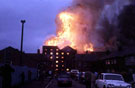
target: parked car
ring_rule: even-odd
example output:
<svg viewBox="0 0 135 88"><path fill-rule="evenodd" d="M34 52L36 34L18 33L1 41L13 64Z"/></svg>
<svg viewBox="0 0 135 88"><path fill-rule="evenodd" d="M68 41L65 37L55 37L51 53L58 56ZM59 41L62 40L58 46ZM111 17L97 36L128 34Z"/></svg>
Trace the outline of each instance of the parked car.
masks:
<svg viewBox="0 0 135 88"><path fill-rule="evenodd" d="M121 74L107 73L101 73L98 77L98 79L96 81L96 87L99 88L132 88L131 84L125 82L123 76Z"/></svg>
<svg viewBox="0 0 135 88"><path fill-rule="evenodd" d="M72 86L72 80L70 76L66 74L62 74L58 76L57 82L58 86L68 86L66 85L71 86Z"/></svg>
<svg viewBox="0 0 135 88"><path fill-rule="evenodd" d="M71 77L72 78L76 80L78 80L79 76L79 70L75 69L72 69L70 73Z"/></svg>

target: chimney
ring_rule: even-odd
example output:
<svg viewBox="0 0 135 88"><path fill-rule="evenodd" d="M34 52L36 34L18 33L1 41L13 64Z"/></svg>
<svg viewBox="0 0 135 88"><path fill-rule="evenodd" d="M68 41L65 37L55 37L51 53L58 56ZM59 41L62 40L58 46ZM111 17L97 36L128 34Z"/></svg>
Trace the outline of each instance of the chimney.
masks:
<svg viewBox="0 0 135 88"><path fill-rule="evenodd" d="M37 52L37 54L40 54L40 49L38 49Z"/></svg>

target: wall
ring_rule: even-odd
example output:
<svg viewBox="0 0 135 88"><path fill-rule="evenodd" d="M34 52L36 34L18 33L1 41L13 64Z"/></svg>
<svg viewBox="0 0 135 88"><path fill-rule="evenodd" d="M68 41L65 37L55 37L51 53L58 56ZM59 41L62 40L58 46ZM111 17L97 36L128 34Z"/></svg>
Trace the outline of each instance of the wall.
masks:
<svg viewBox="0 0 135 88"><path fill-rule="evenodd" d="M21 73L24 72L25 76L25 82L28 82L28 71L31 71L32 75L31 73L31 78L32 80L37 78L37 69L35 68L30 68L26 66L12 66L14 65L10 66L16 71L12 73L12 83L11 84L12 86L17 85L21 82ZM2 79L0 76L0 88L1 88ZM1 66L1 65L0 64L0 66Z"/></svg>

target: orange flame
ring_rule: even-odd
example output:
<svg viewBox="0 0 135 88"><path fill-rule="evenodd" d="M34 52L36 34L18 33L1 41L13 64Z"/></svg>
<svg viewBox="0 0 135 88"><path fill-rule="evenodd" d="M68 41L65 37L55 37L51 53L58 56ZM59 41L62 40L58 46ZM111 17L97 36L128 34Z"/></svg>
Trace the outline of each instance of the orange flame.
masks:
<svg viewBox="0 0 135 88"><path fill-rule="evenodd" d="M80 20L79 17L80 19L79 15L73 13L67 12L61 12L58 16L58 20L60 20L60 26L58 30L57 29L57 33L56 37L52 37L45 42L45 45L52 46L57 46L61 49L67 46L69 46L73 48L74 49L80 50L79 52L82 51L80 52L88 51L92 51L90 52L94 51L93 46L91 43L83 45L82 45L81 49L82 48L81 50L80 47L78 47L78 44L77 39L78 35L76 34L78 31L79 30L75 30L77 25L77 24Z"/></svg>

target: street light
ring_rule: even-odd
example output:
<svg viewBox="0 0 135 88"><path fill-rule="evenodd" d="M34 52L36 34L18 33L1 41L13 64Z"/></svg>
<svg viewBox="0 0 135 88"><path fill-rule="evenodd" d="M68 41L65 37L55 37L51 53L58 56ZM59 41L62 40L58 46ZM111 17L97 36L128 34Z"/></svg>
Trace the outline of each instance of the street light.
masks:
<svg viewBox="0 0 135 88"><path fill-rule="evenodd" d="M20 49L21 53L20 58L20 65L22 65L22 57L23 45L23 34L24 28L24 24L26 21L25 20L21 20L22 25L22 29L21 40L21 45Z"/></svg>

